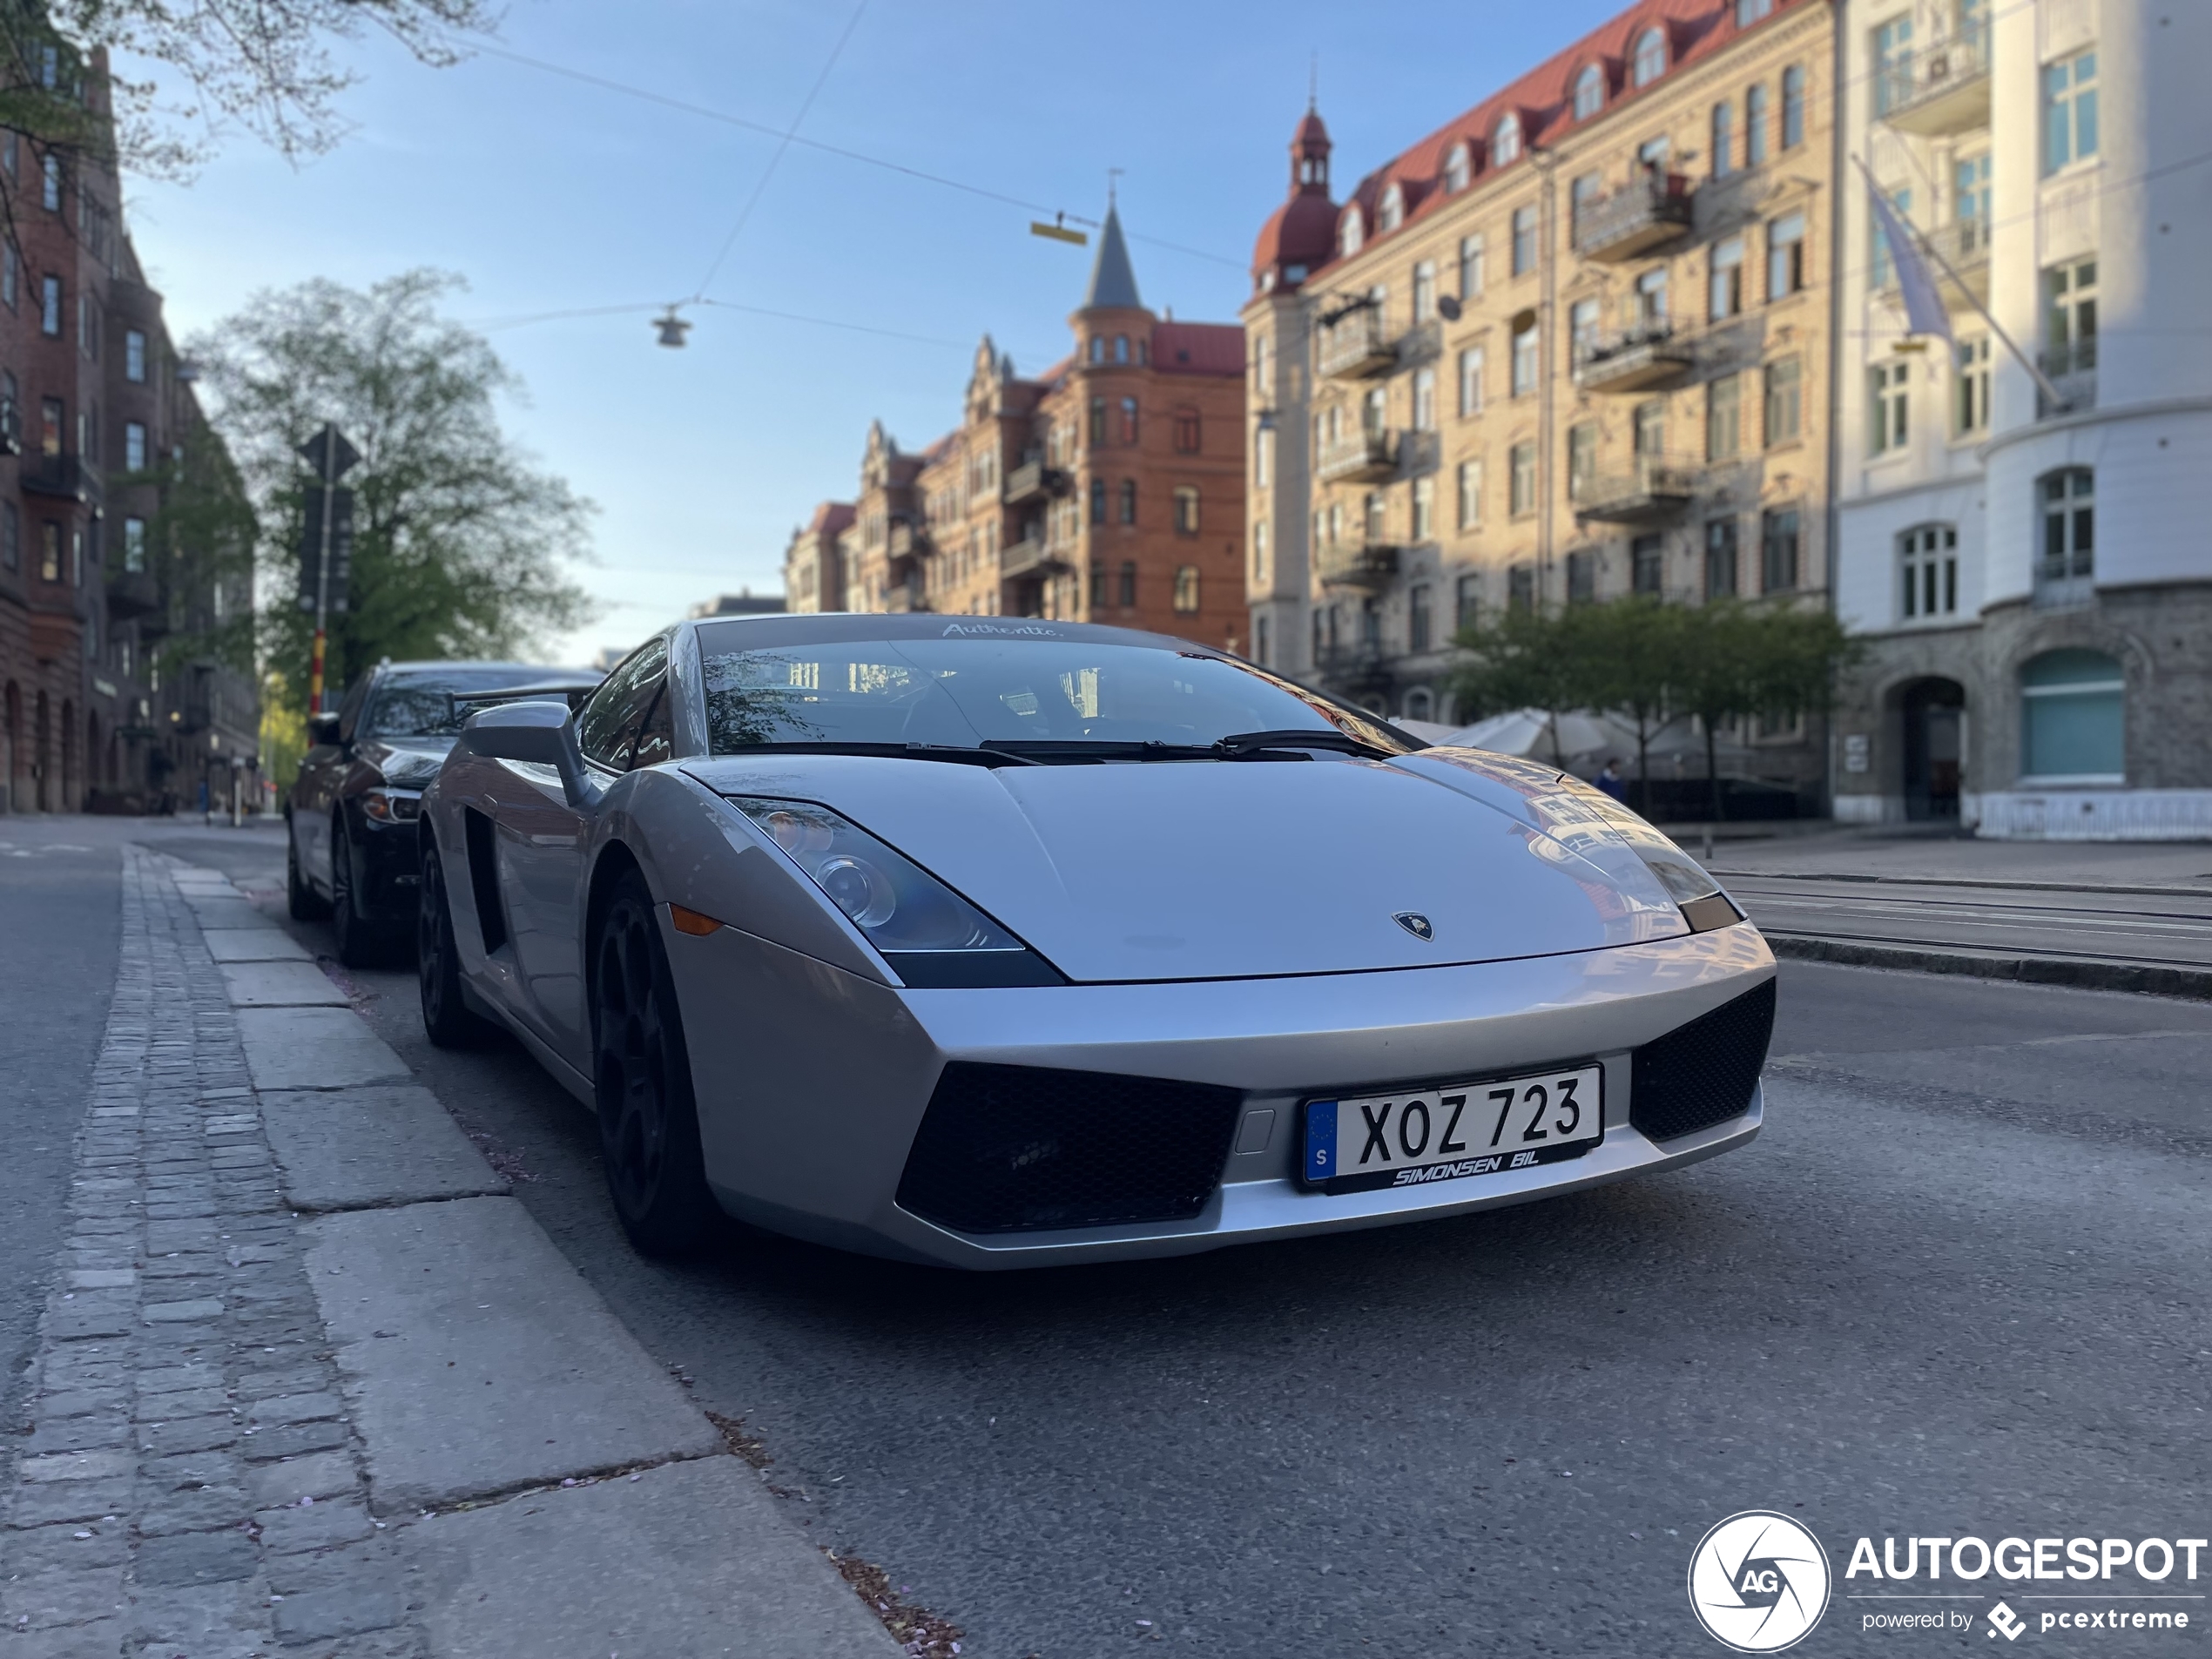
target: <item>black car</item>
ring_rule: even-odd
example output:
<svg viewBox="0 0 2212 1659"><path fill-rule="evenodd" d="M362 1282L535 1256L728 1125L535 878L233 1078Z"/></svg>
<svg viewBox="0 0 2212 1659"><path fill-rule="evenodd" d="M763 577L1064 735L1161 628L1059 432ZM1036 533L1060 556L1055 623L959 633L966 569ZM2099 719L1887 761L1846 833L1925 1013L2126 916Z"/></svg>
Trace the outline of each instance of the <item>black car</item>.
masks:
<svg viewBox="0 0 2212 1659"><path fill-rule="evenodd" d="M332 917L340 960L350 966L369 965L412 940L418 898L417 818L421 794L442 762L474 696L525 687L580 700L601 678L588 671L497 662L387 662L357 678L335 713L309 718L310 744L287 803L288 902L293 918Z"/></svg>

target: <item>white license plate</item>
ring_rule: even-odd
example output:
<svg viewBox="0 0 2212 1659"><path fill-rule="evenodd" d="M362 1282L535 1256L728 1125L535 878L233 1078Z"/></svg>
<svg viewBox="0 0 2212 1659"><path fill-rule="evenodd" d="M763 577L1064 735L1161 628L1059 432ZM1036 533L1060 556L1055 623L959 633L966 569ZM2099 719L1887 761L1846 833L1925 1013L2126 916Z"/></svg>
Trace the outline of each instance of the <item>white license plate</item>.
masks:
<svg viewBox="0 0 2212 1659"><path fill-rule="evenodd" d="M1303 1183L1306 1187L1337 1193L1417 1185L1524 1169L1581 1156L1603 1139L1602 1067L1593 1064L1552 1072L1475 1082L1381 1096L1307 1101L1304 1108Z"/></svg>

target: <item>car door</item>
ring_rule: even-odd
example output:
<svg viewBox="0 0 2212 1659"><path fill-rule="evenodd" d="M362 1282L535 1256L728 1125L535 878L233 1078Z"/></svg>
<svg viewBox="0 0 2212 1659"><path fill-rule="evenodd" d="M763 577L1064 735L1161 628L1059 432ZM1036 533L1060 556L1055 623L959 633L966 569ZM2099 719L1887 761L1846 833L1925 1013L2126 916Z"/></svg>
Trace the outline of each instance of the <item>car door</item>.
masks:
<svg viewBox="0 0 2212 1659"><path fill-rule="evenodd" d="M331 826L334 809L348 766L352 739L374 676L374 671L358 677L342 701L338 713L336 741L313 746L303 759L300 772L293 790L290 828L301 872L310 885L327 895L334 890L331 860Z"/></svg>
<svg viewBox="0 0 2212 1659"><path fill-rule="evenodd" d="M557 775L550 768L509 765L520 787L501 789L496 819L508 912L529 1019L545 1039L588 1075L591 1069L581 924L585 899L585 860L590 840L589 814L570 806ZM611 672L578 714L578 742L601 784L609 784L631 765L637 739L665 678L668 637L660 635L637 649Z"/></svg>

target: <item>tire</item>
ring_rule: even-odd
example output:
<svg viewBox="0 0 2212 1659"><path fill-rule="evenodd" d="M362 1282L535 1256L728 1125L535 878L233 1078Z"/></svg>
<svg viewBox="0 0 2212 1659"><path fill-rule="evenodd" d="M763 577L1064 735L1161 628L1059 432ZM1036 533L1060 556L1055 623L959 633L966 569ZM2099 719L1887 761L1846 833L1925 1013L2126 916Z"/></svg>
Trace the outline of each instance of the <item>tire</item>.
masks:
<svg viewBox="0 0 2212 1659"><path fill-rule="evenodd" d="M361 918L355 907L351 851L342 819L335 819L332 829L332 891L330 914L338 959L347 968L368 968L381 965L390 953L389 934Z"/></svg>
<svg viewBox="0 0 2212 1659"><path fill-rule="evenodd" d="M295 921L320 920L328 914L328 905L306 881L300 868L291 819L287 816L287 893L288 914Z"/></svg>
<svg viewBox="0 0 2212 1659"><path fill-rule="evenodd" d="M641 875L633 871L622 877L592 941L591 980L596 1090L604 1166L612 1205L633 1245L647 1256L671 1257L693 1254L711 1240L720 1215L706 1184L691 1074L672 979L651 899Z"/></svg>
<svg viewBox="0 0 2212 1659"><path fill-rule="evenodd" d="M428 845L429 835L427 824L421 832L426 844L422 858L417 934L417 962L420 1000L425 1031L434 1045L449 1049L479 1047L491 1033L490 1024L469 1008L462 993L461 970L449 901L445 887L441 860L435 847Z"/></svg>

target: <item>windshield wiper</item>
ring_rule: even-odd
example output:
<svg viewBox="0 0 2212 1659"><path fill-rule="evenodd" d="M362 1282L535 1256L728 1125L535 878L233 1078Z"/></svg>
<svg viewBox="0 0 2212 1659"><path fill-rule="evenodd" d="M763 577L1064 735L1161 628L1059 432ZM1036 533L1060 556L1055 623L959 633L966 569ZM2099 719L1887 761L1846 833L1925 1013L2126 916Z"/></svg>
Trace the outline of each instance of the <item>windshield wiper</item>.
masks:
<svg viewBox="0 0 2212 1659"><path fill-rule="evenodd" d="M1214 747L1231 755L1243 755L1271 749L1319 749L1359 755L1388 759L1395 757L1397 752L1356 737L1338 728L1282 729L1231 734L1217 740Z"/></svg>
<svg viewBox="0 0 2212 1659"><path fill-rule="evenodd" d="M1115 762L1260 760L1307 760L1312 757L1278 750L1224 748L1221 744L1190 745L1144 740L1069 739L987 739L984 748L1035 764L1076 764Z"/></svg>
<svg viewBox="0 0 2212 1659"><path fill-rule="evenodd" d="M752 755L803 754L852 755L879 758L900 758L981 765L988 767L1042 764L1020 754L987 747L915 743L822 740L778 742L746 745L713 753L711 759L740 759Z"/></svg>

